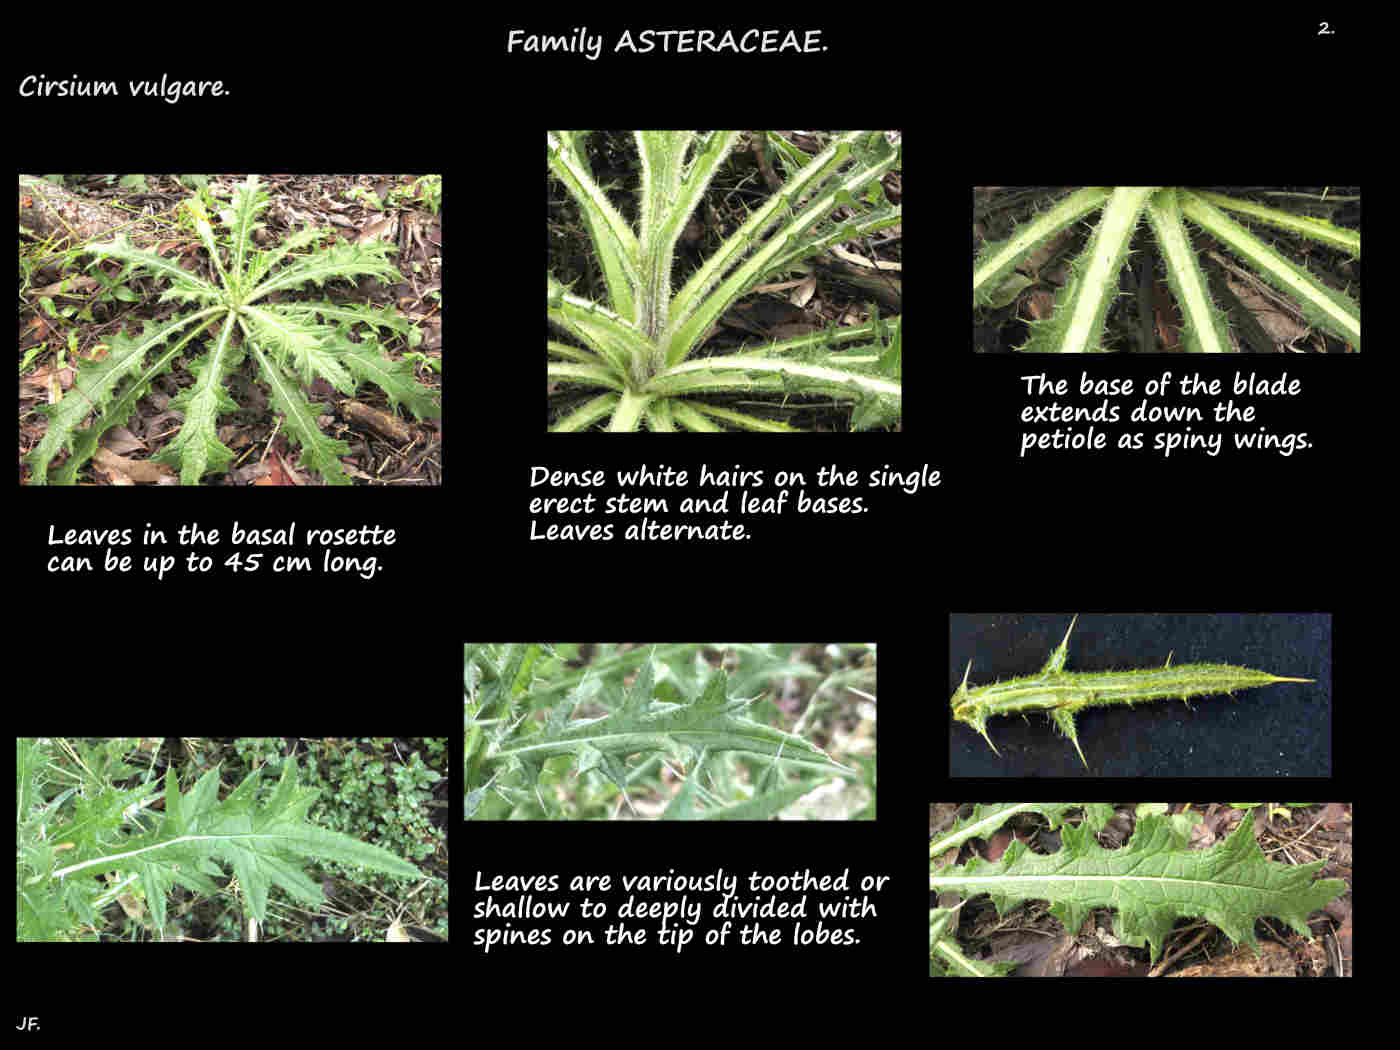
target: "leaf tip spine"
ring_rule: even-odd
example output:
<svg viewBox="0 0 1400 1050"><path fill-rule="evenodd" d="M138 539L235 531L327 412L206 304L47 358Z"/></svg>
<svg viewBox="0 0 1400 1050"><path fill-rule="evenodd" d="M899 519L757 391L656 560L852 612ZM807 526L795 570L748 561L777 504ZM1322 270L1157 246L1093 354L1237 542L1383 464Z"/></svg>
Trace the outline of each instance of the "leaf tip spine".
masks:
<svg viewBox="0 0 1400 1050"><path fill-rule="evenodd" d="M1078 614L1075 615L1061 643L1051 653L1043 672L1049 674L1063 671L1067 656L1067 647L1069 638L1076 623Z"/></svg>
<svg viewBox="0 0 1400 1050"><path fill-rule="evenodd" d="M999 755L999 751L996 749L987 732L984 724L981 726L977 727L979 731L995 754Z"/></svg>
<svg viewBox="0 0 1400 1050"><path fill-rule="evenodd" d="M1078 741L1074 723L1073 712L1065 707L1051 712L1052 719L1063 734L1071 740L1086 770L1088 769L1087 762L1084 757Z"/></svg>

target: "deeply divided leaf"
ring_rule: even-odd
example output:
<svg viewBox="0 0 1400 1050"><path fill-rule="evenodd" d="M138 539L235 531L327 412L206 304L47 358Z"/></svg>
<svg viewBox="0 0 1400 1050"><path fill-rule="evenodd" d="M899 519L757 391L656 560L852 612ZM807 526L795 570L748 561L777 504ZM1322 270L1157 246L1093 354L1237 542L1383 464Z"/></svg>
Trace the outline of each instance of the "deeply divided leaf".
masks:
<svg viewBox="0 0 1400 1050"><path fill-rule="evenodd" d="M484 813L507 814L522 806L539 807L548 816L560 816L558 796L575 790L561 782L575 780L630 808L639 779L649 787L663 766L682 780L681 794L671 800L670 819L695 812L701 818L766 819L831 779L862 780L860 772L836 761L811 741L748 716L756 696L735 695L733 682L741 680L761 692L764 673L804 671L756 652L739 680L709 666L695 646L675 645L611 654L603 646L586 671L547 671L511 709L502 706L488 684L480 684L467 696L466 767L465 789L473 812L480 812L489 792L498 798ZM498 667L502 681L512 681L511 671L524 656L527 646L475 647L472 657L481 677ZM618 789L612 793L600 776Z"/></svg>
<svg viewBox="0 0 1400 1050"><path fill-rule="evenodd" d="M216 880L233 871L248 914L262 922L266 918L269 892L274 885L310 907L323 901L321 887L306 874L305 865L312 861L331 861L410 879L422 878L419 868L389 851L310 822L306 814L319 792L298 786L298 767L294 758L284 764L279 782L266 802L258 803L259 770L252 773L222 801L218 800L219 767L207 771L187 793L181 793L174 770L167 771L164 782L164 810L149 809L150 828L129 821L120 832L111 830L133 806L154 785L146 784L130 793L104 789L78 808L75 823L55 828L56 841L73 844L70 852L21 859L17 912L19 940L59 939L95 919L90 906L94 875L134 876L143 890L155 930L165 928L168 897L176 885L207 896L221 892Z"/></svg>
<svg viewBox="0 0 1400 1050"><path fill-rule="evenodd" d="M1154 963L1161 955L1164 942L1177 919L1200 918L1216 926L1234 941L1257 948L1253 924L1260 918L1278 918L1309 939L1308 917L1347 890L1342 879L1313 880L1326 861L1297 865L1274 862L1265 857L1254 837L1252 812L1248 814L1227 839L1206 850L1190 850L1181 831L1167 815L1149 813L1140 817L1130 841L1116 850L1098 845L1090 821L1063 827L1061 849L1047 855L1034 853L1021 840L1014 840L999 860L991 862L975 857L965 865L930 870L930 891L956 891L967 897L989 893L1000 916L1026 900L1045 900L1069 933L1076 934L1094 907L1116 910L1116 936L1132 947L1150 946Z"/></svg>

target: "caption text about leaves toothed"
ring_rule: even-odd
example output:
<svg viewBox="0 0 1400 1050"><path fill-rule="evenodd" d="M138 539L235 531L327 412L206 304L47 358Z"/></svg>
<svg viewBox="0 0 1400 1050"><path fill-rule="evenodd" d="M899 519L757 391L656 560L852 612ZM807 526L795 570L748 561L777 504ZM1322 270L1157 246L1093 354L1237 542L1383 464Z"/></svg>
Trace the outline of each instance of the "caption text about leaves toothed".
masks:
<svg viewBox="0 0 1400 1050"><path fill-rule="evenodd" d="M875 901L891 877L878 874L852 876L849 867L838 874L798 870L780 875L755 872L740 874L720 870L696 876L671 870L660 875L512 875L473 873L472 945L486 953L501 947L638 946L656 944L681 952L698 947L758 946L853 947L861 943L862 926L879 917Z"/></svg>

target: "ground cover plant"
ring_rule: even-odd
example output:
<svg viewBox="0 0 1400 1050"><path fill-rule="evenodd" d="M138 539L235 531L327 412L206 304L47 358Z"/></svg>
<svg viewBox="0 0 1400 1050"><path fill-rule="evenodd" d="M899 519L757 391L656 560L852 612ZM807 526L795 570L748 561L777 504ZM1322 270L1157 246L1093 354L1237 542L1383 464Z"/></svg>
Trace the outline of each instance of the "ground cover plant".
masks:
<svg viewBox="0 0 1400 1050"><path fill-rule="evenodd" d="M466 819L801 819L873 819L875 802L875 646L740 644L721 647L687 643L649 646L468 643L464 650Z"/></svg>
<svg viewBox="0 0 1400 1050"><path fill-rule="evenodd" d="M1174 928L1178 919L1203 919L1227 938L1260 954L1255 925L1262 920L1279 919L1307 941L1326 918L1318 913L1350 888L1342 878L1316 879L1324 866L1334 871L1325 834L1309 835L1325 822L1343 828L1350 819L1345 807L1329 806L1314 820L1295 812L1293 825L1267 818L1256 836L1254 806L1213 807L1204 814L1145 803L1123 813L1106 804L996 803L969 808L938 804L931 808L930 873L930 976L1003 976L1013 972L1051 976L1095 972L1142 973L1130 949L1150 948L1149 963L1158 965L1169 942L1172 962L1201 943L1205 935ZM1048 901L1055 924L1035 931L1033 944L1024 940L1028 925L1039 925L1032 911L1018 911L1014 926L1005 920L1026 901ZM1286 844L1293 858L1260 848L1263 834ZM1305 946L1297 954L1308 962L1341 963L1339 952L1329 959ZM997 844L985 860L971 845L978 840ZM991 895L995 917L974 902L983 894ZM1095 970L1078 968L1095 961Z"/></svg>
<svg viewBox="0 0 1400 1050"><path fill-rule="evenodd" d="M1330 215L1344 202L1295 193L1256 196L1185 187L1085 187L1045 204L1016 227L1006 217L1042 197L1006 192L994 201L974 202L974 224L985 234L973 265L974 332L979 349L998 349L987 333L1014 303L1029 322L1031 337L1014 345L1018 351L1037 353L1082 353L1121 350L1217 353L1295 351L1359 352L1361 344L1360 281L1361 233L1303 211L1305 205ZM1067 253L1074 255L1060 289L1042 280ZM1074 232L1074 226L1097 212L1101 215L1085 244ZM1138 230L1145 218L1151 237ZM1157 277L1159 257L1166 281Z"/></svg>
<svg viewBox="0 0 1400 1050"><path fill-rule="evenodd" d="M433 793L442 794L447 754L444 740L413 741L421 750L403 753L408 741L267 739L21 738L17 739L17 938L21 940L384 940L393 923L411 923L441 937L447 933L445 809L434 811Z"/></svg>
<svg viewBox="0 0 1400 1050"><path fill-rule="evenodd" d="M611 182L596 175L587 131L547 132L548 174L572 196L589 243L589 273L568 283L547 271L547 321L564 339L547 339L550 388L566 388L565 402L551 406L551 430L565 432L601 427L609 431L744 430L791 433L795 428L781 417L788 399L816 398L851 406L851 428L892 427L902 416L901 316L882 318L877 306L863 322L755 341L733 353L701 349L733 306L743 297L846 244L869 243L870 234L899 225L902 205L890 202L882 178L902 169L902 149L884 131L837 132L812 156L776 132L754 132L752 140L773 188L755 196L751 208L739 203L735 226L688 275L678 271L677 245L718 211L704 200L707 188L741 141L740 131L637 131L631 135L641 176L632 222L607 193Z"/></svg>
<svg viewBox="0 0 1400 1050"><path fill-rule="evenodd" d="M226 471L236 457L218 434L219 421L242 409L231 391L251 399L250 389L232 380L245 358L251 358L253 383L280 418L281 431L301 449L301 465L332 485L352 484L341 460L351 449L321 429L325 404L310 400L305 391L318 381L348 397L366 383L386 394L391 412L401 405L421 421L441 414L434 391L417 380L410 361L389 359L380 336L400 337L408 347L418 344L419 332L397 309L298 297L304 289L366 278L389 283L403 278L387 258L392 246L377 239L344 242L317 228L304 228L263 249L258 247L262 216L272 202L253 174L234 188L230 206L218 212L223 243L216 243L212 219L196 195L188 200L188 215L207 256L208 277L182 267L179 259L134 246L124 234L86 247L95 258L89 272L131 300L144 297L125 286L133 276L144 275L168 286L158 301L181 304L172 317L145 321L139 335L116 334L78 361L75 384L55 403L41 406L49 426L27 457L31 484L74 484L104 433L126 422L136 404L151 393L152 383L191 351L188 382L167 407L184 417L177 432L152 459L177 469L183 485ZM114 277L101 268L107 259L124 264Z"/></svg>

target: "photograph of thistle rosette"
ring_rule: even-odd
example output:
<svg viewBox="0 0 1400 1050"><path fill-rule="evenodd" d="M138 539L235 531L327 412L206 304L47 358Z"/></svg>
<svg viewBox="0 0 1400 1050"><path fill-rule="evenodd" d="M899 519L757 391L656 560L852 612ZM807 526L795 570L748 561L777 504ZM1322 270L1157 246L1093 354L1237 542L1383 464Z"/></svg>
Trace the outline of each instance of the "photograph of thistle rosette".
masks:
<svg viewBox="0 0 1400 1050"><path fill-rule="evenodd" d="M1360 187L973 187L973 279L975 352L1080 353L1357 353L1361 345Z"/></svg>
<svg viewBox="0 0 1400 1050"><path fill-rule="evenodd" d="M898 132L659 131L607 132L549 131L547 135L550 251L547 276L549 423L551 431L727 431L794 432L902 429L900 244L902 148Z"/></svg>
<svg viewBox="0 0 1400 1050"><path fill-rule="evenodd" d="M436 247L410 232L436 226L442 185L440 176L189 176L190 186L170 178L170 208L129 225L115 209L85 229L86 238L56 258L94 293L78 317L91 320L66 331L72 369L63 368L63 339L48 337L25 352L21 371L43 399L23 405L21 443L30 485L179 485L260 486L438 484L441 352ZM63 198L86 211L92 198L75 190ZM26 272L39 264L20 253Z"/></svg>
<svg viewBox="0 0 1400 1050"><path fill-rule="evenodd" d="M1325 614L1066 614L1038 615L956 614L950 617L950 774L956 776L1328 776L1331 772L1331 617Z"/></svg>

